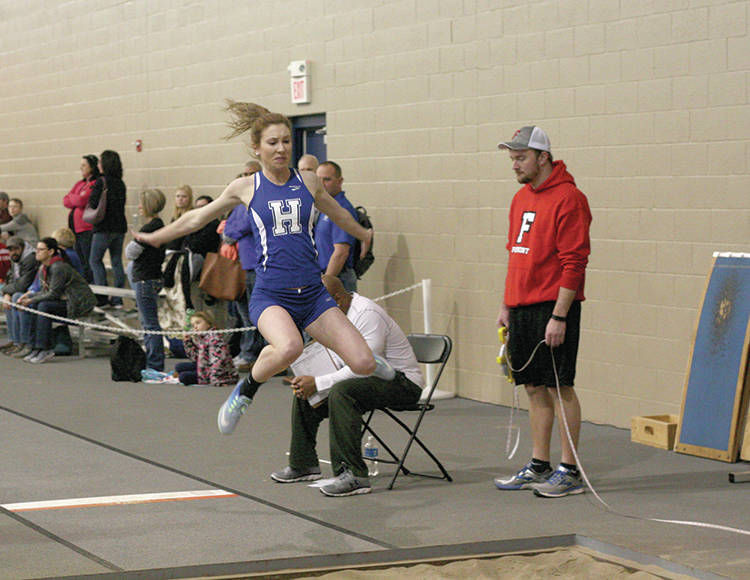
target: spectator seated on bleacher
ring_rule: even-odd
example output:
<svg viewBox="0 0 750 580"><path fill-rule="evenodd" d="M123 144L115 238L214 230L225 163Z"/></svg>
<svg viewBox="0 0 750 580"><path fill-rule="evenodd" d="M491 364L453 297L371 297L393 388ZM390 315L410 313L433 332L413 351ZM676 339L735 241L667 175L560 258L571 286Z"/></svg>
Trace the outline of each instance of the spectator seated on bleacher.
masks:
<svg viewBox="0 0 750 580"><path fill-rule="evenodd" d="M53 237L45 237L37 243L36 252L37 261L41 264L39 272L40 290L35 293L26 292L16 303L36 309L41 314L27 313L30 317L31 343L26 345L24 350L30 351L23 358L28 362L37 364L47 362L55 357L52 327L52 319L42 314L52 314L73 319L77 319L90 313L96 305L96 298L83 277L66 261L64 252L60 252L57 242ZM18 358L23 349L14 355Z"/></svg>
<svg viewBox="0 0 750 580"><path fill-rule="evenodd" d="M9 302L15 302L28 290L35 278L39 264L36 260L35 249L19 237L12 237L6 242L10 254L11 266L7 276L6 281L2 288L2 294L5 301L3 307L6 313L6 320L10 340L0 346L0 350L6 354L11 355L23 349L23 345L29 343L30 337L22 332L20 317L21 312L11 307Z"/></svg>
<svg viewBox="0 0 750 580"><path fill-rule="evenodd" d="M19 198L14 198L9 200L8 209L12 220L4 224L0 225L0 235L3 239L7 239L14 235L20 237L25 241L31 244L35 244L39 238L37 230L31 221L23 212L23 203Z"/></svg>

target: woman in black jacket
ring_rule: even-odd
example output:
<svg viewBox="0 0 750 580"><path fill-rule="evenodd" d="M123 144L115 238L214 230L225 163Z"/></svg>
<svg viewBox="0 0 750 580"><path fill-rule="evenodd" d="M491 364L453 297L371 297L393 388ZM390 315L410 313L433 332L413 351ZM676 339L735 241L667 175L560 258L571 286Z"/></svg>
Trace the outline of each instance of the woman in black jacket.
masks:
<svg viewBox="0 0 750 580"><path fill-rule="evenodd" d="M98 224L94 225L89 262L93 275L94 285L107 286L107 275L103 260L104 254L109 251L115 286L124 289L125 279L122 258L123 243L127 229L127 223L125 215L126 187L122 179L123 172L119 153L106 149L100 156L99 168L102 174L97 180L92 190L88 205L93 208L98 207L103 191L106 187L106 210L104 218ZM122 306L122 298L112 297L111 304L115 306ZM98 296L99 307L109 303L106 297Z"/></svg>
<svg viewBox="0 0 750 580"><path fill-rule="evenodd" d="M18 304L31 307L40 312L75 319L84 316L92 311L96 300L86 281L65 259L64 253L60 252L57 241L50 236L36 243L36 259L40 263L39 278L41 285L40 291L36 293L28 292L18 299ZM44 363L55 357L52 333L52 319L42 315L31 313L31 322L32 351L24 360L33 363Z"/></svg>

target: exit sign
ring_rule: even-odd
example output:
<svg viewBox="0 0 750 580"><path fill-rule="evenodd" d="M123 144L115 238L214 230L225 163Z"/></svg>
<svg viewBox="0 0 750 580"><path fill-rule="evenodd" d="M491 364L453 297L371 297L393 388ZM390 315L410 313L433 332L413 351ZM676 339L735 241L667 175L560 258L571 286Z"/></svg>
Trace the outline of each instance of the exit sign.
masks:
<svg viewBox="0 0 750 580"><path fill-rule="evenodd" d="M309 92L309 77L305 76L300 77L291 77L291 97L292 103L299 104L310 103Z"/></svg>

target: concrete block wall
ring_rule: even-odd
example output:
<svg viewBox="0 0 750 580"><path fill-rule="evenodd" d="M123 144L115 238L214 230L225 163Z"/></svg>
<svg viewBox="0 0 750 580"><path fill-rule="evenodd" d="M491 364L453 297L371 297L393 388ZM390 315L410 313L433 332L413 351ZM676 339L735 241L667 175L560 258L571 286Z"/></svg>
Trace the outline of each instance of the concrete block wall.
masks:
<svg viewBox="0 0 750 580"><path fill-rule="evenodd" d="M498 378L495 320L505 277L508 202L517 188L507 156L495 147L523 124L539 124L549 132L556 158L563 159L588 197L594 217L577 385L585 419L627 427L632 415L679 412L694 327L713 250L750 251L750 46L748 1L712 0L631 1L617 0L361 0L197 2L191 0L30 2L0 2L0 189L22 199L44 235L67 220L60 200L76 180L80 155L113 147L123 155L131 215L142 187L161 187L170 199L177 184L190 183L197 194L218 195L248 156L240 139L227 143L223 99L252 100L290 116L326 112L328 156L342 164L349 198L368 207L377 228L376 262L359 289L374 297L432 278L433 331L449 333L455 341L454 357L442 384L462 396L494 403L510 404L512 391ZM287 64L298 59L311 60L312 104L300 106L290 104ZM386 305L406 330L422 331L421 294L414 292L391 298ZM134 140L143 139L143 153L135 153Z"/></svg>

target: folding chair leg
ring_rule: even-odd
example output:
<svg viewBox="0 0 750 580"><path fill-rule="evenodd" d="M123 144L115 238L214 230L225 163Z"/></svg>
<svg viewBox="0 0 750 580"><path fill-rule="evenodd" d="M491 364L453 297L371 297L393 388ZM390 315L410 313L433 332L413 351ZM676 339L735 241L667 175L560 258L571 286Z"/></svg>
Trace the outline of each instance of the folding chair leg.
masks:
<svg viewBox="0 0 750 580"><path fill-rule="evenodd" d="M384 411L405 430L410 434L409 440L402 454L396 471L387 489L392 489L400 470L404 469L403 465L413 442L416 442L429 457L430 457L440 470L443 475L441 478L423 474L414 474L440 479L445 479L450 482L454 481L445 469L441 462L437 458L423 443L416 434L426 411L422 411L413 429L409 428L404 422L387 410ZM408 471L403 472L408 475Z"/></svg>
<svg viewBox="0 0 750 580"><path fill-rule="evenodd" d="M414 475L436 479L444 479L452 483L452 478L440 461L427 447L417 435L418 430L426 412L432 409L432 406L424 405L413 428L408 425L387 408L379 408L400 426L409 436L408 442L401 454L397 455L369 425L376 410L371 410L363 424L361 434L369 433L377 440L380 446L385 449L392 459L388 460L380 458L383 463L394 463L398 466L387 488L392 489L399 474ZM412 445L415 441L437 466L442 475L438 476L430 474L412 472L403 465ZM433 384L437 384L440 374ZM443 362L443 367L445 363L446 358Z"/></svg>
<svg viewBox="0 0 750 580"><path fill-rule="evenodd" d="M419 438L412 434L410 439L400 461L399 462L398 467L388 487L389 490L392 489L399 474L399 470L403 470L405 475L409 475L410 472L403 467L406 457L411 446L412 442L416 442L433 461L439 469L443 475L442 477L432 476L433 475L415 473L415 475L437 479L445 479L450 482L454 481L442 464L428 448L423 444Z"/></svg>
<svg viewBox="0 0 750 580"><path fill-rule="evenodd" d="M434 462L443 474L444 478L450 482L453 482L452 478L446 470L442 464L432 452L423 444L419 438L415 436L414 440Z"/></svg>
<svg viewBox="0 0 750 580"><path fill-rule="evenodd" d="M370 433L384 450L391 456L392 460L382 461L385 463L389 463L398 464L400 458L395 453L375 431L369 426L370 420L372 417L372 412L365 422L362 431L363 436L366 432ZM405 475L409 475L410 471L402 465L401 470Z"/></svg>

